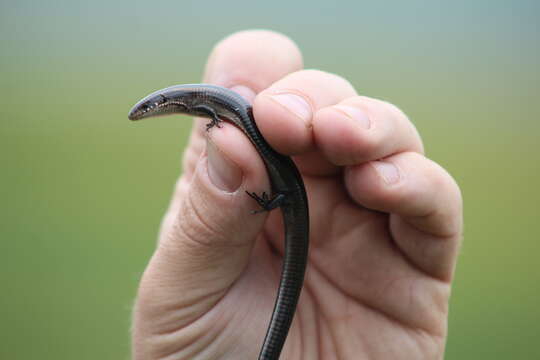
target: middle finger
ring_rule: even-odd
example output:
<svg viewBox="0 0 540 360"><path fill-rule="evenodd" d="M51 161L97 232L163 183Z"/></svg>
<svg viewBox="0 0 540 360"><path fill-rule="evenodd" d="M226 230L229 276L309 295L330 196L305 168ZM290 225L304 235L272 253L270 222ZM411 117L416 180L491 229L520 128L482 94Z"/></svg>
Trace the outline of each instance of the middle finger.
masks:
<svg viewBox="0 0 540 360"><path fill-rule="evenodd" d="M393 105L383 101L363 96L355 96L346 99L336 105L329 106L319 110L314 116L313 125L313 132L317 144L328 160L336 165L353 165L386 157L401 152L417 152L423 154L423 145L420 137L415 127L403 112Z"/></svg>

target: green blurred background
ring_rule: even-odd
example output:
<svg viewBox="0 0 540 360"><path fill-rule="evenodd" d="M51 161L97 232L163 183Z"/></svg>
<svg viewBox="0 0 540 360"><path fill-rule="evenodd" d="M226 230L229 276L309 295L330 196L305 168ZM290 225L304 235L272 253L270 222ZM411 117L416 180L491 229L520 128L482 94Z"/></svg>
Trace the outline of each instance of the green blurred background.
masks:
<svg viewBox="0 0 540 360"><path fill-rule="evenodd" d="M540 1L467 1L339 2L287 1L243 2L163 1L1 1L0 15L0 359L129 359L130 312L138 279L154 247L156 233L180 167L180 157L191 124L174 118L134 125L125 118L131 104L150 91L177 83L199 82L210 47L229 33L248 28L271 28L291 36L304 52L306 67L323 69L347 77L362 94L385 99L399 105L413 120L423 135L428 155L450 170L461 186L465 201L465 237L452 298L446 359L540 359L537 341L540 335L539 204L540 199L539 112L540 76Z"/></svg>

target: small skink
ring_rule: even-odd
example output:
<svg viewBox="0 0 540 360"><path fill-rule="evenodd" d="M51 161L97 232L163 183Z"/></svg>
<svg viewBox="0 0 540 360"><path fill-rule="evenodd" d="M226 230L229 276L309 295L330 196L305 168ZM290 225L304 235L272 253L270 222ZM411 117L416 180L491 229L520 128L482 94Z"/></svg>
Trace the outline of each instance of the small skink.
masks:
<svg viewBox="0 0 540 360"><path fill-rule="evenodd" d="M270 147L256 126L250 104L238 94L226 88L205 84L189 84L173 86L154 92L138 102L129 113L129 119L136 120L154 116L178 113L210 118L207 129L218 125L222 121L230 122L242 130L252 143L265 163L271 184L272 195L248 193L263 209L268 211L280 206L283 215L285 231L285 246L280 283L271 319L258 359L263 360L278 360L289 331L301 291L307 262L309 239L309 218L307 197L301 175L291 158L278 153Z"/></svg>

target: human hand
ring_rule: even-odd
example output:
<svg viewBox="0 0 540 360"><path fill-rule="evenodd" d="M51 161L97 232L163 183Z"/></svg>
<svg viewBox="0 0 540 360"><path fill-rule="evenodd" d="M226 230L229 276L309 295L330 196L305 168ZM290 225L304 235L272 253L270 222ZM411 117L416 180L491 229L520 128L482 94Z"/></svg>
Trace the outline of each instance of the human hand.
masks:
<svg viewBox="0 0 540 360"><path fill-rule="evenodd" d="M253 102L254 116L261 132L272 147L283 154L292 155L303 176L310 205L310 252L304 287L290 332L282 354L282 359L442 359L444 351L450 287L462 230L461 196L457 185L444 169L423 156L423 145L415 128L403 113L388 103L358 95L346 80L328 73L302 69L301 54L294 44L282 35L265 31L249 31L235 34L225 39L214 49L207 66L205 81L231 88ZM280 275L283 233L280 211L255 215L249 213L258 206L244 191L262 193L270 188L263 162L248 139L234 126L224 123L222 128L205 132L206 119L195 121L189 145L184 154L184 170L163 223L158 246L142 278L134 312L133 351L135 359L255 359L260 349L273 306Z"/></svg>

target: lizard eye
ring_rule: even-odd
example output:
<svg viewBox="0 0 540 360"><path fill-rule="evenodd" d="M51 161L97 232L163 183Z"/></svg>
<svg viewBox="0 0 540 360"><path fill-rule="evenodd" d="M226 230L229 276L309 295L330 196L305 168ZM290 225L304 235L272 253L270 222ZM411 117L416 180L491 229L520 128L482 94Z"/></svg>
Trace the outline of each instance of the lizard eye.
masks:
<svg viewBox="0 0 540 360"><path fill-rule="evenodd" d="M143 103L145 104L141 104L140 110L143 112L145 112L149 111L151 107L150 107L148 103Z"/></svg>

